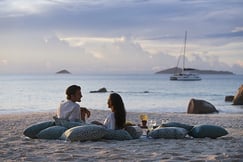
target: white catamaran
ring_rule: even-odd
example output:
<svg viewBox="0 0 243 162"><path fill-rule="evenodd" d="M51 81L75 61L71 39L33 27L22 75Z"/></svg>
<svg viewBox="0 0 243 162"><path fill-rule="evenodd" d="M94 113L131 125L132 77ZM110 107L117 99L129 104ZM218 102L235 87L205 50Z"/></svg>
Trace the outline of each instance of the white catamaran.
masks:
<svg viewBox="0 0 243 162"><path fill-rule="evenodd" d="M175 72L171 77L170 75L170 80L185 81L197 81L201 80L201 79L197 73L193 73L194 69L189 68L185 68L185 58L186 48L187 34L187 30L185 33L184 47L183 54L183 66L181 72ZM178 66L180 58L180 56L177 64L177 66ZM179 67L175 68L178 69L178 68Z"/></svg>

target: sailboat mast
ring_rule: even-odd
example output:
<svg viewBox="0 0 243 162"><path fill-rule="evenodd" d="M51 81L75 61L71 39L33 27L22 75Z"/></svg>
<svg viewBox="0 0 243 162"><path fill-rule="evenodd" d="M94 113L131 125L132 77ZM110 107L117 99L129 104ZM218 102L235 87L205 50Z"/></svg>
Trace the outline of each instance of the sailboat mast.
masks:
<svg viewBox="0 0 243 162"><path fill-rule="evenodd" d="M182 72L184 72L185 64L185 59L186 47L187 35L187 31L185 31L185 37L184 42L184 46L183 59L183 65Z"/></svg>

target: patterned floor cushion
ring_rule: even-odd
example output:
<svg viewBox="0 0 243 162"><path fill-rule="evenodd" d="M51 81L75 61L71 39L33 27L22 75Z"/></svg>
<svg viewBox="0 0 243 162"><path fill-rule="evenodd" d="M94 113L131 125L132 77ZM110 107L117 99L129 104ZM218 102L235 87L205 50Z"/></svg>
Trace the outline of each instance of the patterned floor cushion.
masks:
<svg viewBox="0 0 243 162"><path fill-rule="evenodd" d="M120 141L125 140L129 140L133 139L131 135L125 130L116 130L108 129L107 128L108 132L103 138L109 140L122 140Z"/></svg>
<svg viewBox="0 0 243 162"><path fill-rule="evenodd" d="M64 132L60 139L66 140L77 141L97 140L102 138L106 133L107 135L107 129L102 126L95 125L91 124L88 124L86 125L74 127L69 129Z"/></svg>
<svg viewBox="0 0 243 162"><path fill-rule="evenodd" d="M177 127L165 127L163 128L158 128L150 132L149 132L148 136L156 139L158 138L173 139L182 139L187 135L188 131L186 129Z"/></svg>
<svg viewBox="0 0 243 162"><path fill-rule="evenodd" d="M141 137L143 133L143 130L138 126L128 126L124 129L132 136L133 139L137 139Z"/></svg>
<svg viewBox="0 0 243 162"><path fill-rule="evenodd" d="M228 132L222 127L214 125L198 125L194 126L192 130L189 133L189 135L195 138L205 138L203 137L215 138L223 136L228 134Z"/></svg>
<svg viewBox="0 0 243 162"><path fill-rule="evenodd" d="M160 128L161 127L178 127L183 128L189 131L194 127L191 125L181 123L177 122L169 122L167 123L161 124Z"/></svg>
<svg viewBox="0 0 243 162"><path fill-rule="evenodd" d="M40 131L37 135L38 138L41 139L59 139L63 133L68 129L62 126L52 126L50 127L49 127Z"/></svg>
<svg viewBox="0 0 243 162"><path fill-rule="evenodd" d="M42 122L35 124L32 125L26 128L23 133L25 136L32 138L37 138L37 134L42 130L55 125L55 122L51 121L45 121L47 122Z"/></svg>

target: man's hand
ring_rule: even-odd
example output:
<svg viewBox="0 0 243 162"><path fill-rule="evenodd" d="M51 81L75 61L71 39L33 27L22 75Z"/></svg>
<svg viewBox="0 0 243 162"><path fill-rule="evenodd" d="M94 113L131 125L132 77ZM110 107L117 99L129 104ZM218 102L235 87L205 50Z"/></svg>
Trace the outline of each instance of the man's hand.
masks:
<svg viewBox="0 0 243 162"><path fill-rule="evenodd" d="M89 110L88 109L84 107L80 107L81 115L81 120L85 121L85 117L86 115L88 119L89 118L91 114Z"/></svg>

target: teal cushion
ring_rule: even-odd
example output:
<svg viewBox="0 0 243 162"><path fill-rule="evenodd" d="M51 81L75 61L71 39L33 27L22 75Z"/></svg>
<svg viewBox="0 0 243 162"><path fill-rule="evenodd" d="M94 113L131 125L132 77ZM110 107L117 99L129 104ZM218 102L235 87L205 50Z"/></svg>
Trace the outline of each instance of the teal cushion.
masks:
<svg viewBox="0 0 243 162"><path fill-rule="evenodd" d="M187 135L188 131L186 129L177 127L165 127L163 128L159 128L152 130L154 131L149 132L148 136L156 139L158 138L173 139L181 139L185 137Z"/></svg>
<svg viewBox="0 0 243 162"><path fill-rule="evenodd" d="M160 128L161 127L178 127L183 128L189 131L194 127L190 125L177 122L167 122L169 123L161 124Z"/></svg>
<svg viewBox="0 0 243 162"><path fill-rule="evenodd" d="M137 139L141 137L143 133L143 130L138 126L128 126L124 129L132 136L133 139Z"/></svg>
<svg viewBox="0 0 243 162"><path fill-rule="evenodd" d="M38 138L41 139L59 139L62 134L67 130L67 128L60 126L51 126L53 127L49 127L40 131L37 135Z"/></svg>
<svg viewBox="0 0 243 162"><path fill-rule="evenodd" d="M62 126L68 128L68 129L73 127L80 126L84 125L85 123L81 121L79 121L75 122L66 120L67 119L58 118L55 116L53 116L53 118L55 121L55 125L58 126Z"/></svg>
<svg viewBox="0 0 243 162"><path fill-rule="evenodd" d="M47 122L42 122L35 124L32 125L26 128L23 133L25 136L32 138L37 138L37 134L42 130L55 125L55 122L51 121L45 121Z"/></svg>
<svg viewBox="0 0 243 162"><path fill-rule="evenodd" d="M228 132L223 128L219 126L213 125L197 125L195 126L194 126L192 130L189 133L189 135L195 138L205 138L203 137L215 138L223 136L228 134Z"/></svg>
<svg viewBox="0 0 243 162"><path fill-rule="evenodd" d="M61 139L65 140L78 141L96 140L100 139L107 133L107 129L102 126L94 125L90 124L86 124L88 125L79 126L71 128L65 131L60 138Z"/></svg>
<svg viewBox="0 0 243 162"><path fill-rule="evenodd" d="M133 139L131 135L126 131L121 129L122 130L117 130L107 129L108 133L102 138L109 140L121 140L119 141L125 140L129 140Z"/></svg>

